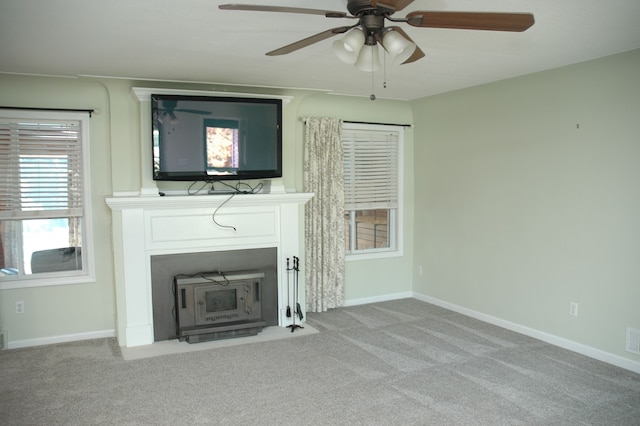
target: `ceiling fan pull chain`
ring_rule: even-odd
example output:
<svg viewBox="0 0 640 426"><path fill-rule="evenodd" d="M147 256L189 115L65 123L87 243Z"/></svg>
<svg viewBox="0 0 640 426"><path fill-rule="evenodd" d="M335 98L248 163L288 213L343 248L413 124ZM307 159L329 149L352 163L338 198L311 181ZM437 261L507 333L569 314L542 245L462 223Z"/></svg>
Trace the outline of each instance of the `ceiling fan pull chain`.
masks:
<svg viewBox="0 0 640 426"><path fill-rule="evenodd" d="M372 64L371 69L371 91L370 100L374 101L376 98L375 93L375 89L374 72L375 74L374 67L374 55L371 55L371 60Z"/></svg>
<svg viewBox="0 0 640 426"><path fill-rule="evenodd" d="M370 100L374 101L376 98L374 84L374 74L375 73L371 72L372 86L372 92L370 96Z"/></svg>
<svg viewBox="0 0 640 426"><path fill-rule="evenodd" d="M387 56L386 51L385 49L381 49L383 50L383 88L386 89L387 87L387 76L386 72Z"/></svg>

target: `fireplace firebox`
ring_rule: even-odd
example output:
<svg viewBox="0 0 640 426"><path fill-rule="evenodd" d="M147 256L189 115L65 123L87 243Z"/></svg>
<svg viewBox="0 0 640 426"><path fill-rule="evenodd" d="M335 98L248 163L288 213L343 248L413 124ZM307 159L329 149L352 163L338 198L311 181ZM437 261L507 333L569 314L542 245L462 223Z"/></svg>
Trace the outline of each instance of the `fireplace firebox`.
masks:
<svg viewBox="0 0 640 426"><path fill-rule="evenodd" d="M174 280L175 306L177 322L177 333L180 340L192 343L234 337L254 335L260 332L267 322L262 319L262 281L265 273L254 271L243 271L230 274L218 273L220 274L202 273L191 275L177 275Z"/></svg>

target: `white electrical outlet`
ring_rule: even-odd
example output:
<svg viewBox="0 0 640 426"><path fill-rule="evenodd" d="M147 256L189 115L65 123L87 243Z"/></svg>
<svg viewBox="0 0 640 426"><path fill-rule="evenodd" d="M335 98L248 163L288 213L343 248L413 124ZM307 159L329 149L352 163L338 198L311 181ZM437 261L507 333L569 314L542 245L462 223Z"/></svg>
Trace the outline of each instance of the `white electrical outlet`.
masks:
<svg viewBox="0 0 640 426"><path fill-rule="evenodd" d="M418 274L419 276L423 276L423 268L420 264L420 266L418 266Z"/></svg>
<svg viewBox="0 0 640 426"><path fill-rule="evenodd" d="M24 303L23 301L17 301L15 305L17 315L18 314L22 314L25 312L25 308Z"/></svg>
<svg viewBox="0 0 640 426"><path fill-rule="evenodd" d="M571 302L570 304L570 308L569 312L571 316L573 316L577 317L578 315L578 303L574 302Z"/></svg>

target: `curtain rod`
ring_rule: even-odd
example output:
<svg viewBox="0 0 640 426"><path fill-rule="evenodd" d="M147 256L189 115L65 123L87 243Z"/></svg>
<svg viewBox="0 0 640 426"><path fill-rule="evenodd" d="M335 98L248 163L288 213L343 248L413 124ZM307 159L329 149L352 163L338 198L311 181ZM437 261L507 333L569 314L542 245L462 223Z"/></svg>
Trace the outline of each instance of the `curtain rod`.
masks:
<svg viewBox="0 0 640 426"><path fill-rule="evenodd" d="M411 124L388 123L372 122L356 121L342 120L343 123L356 124L380 125L392 126L407 127L413 127L413 125ZM306 120L305 118L301 118L301 119L306 125Z"/></svg>
<svg viewBox="0 0 640 426"><path fill-rule="evenodd" d="M16 107L0 106L0 109L14 109L19 110L42 111L47 111L70 112L85 112L89 114L90 118L95 111L94 109L76 109L54 108L47 108L25 107Z"/></svg>
<svg viewBox="0 0 640 426"><path fill-rule="evenodd" d="M344 123L356 124L360 124L381 125L391 126L408 127L413 127L413 125L411 124L388 123L372 122L357 121L353 121L343 120Z"/></svg>

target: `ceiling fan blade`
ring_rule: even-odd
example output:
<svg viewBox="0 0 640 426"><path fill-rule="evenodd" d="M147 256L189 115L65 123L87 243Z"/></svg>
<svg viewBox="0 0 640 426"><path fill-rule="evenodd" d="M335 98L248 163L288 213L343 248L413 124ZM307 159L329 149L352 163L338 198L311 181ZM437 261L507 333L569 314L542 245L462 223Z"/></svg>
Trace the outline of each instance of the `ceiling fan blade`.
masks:
<svg viewBox="0 0 640 426"><path fill-rule="evenodd" d="M408 24L417 27L480 30L523 32L534 24L534 18L532 14L528 13L498 13L476 12L453 12L415 11L410 13L406 16Z"/></svg>
<svg viewBox="0 0 640 426"><path fill-rule="evenodd" d="M179 108L172 111L177 112L182 112L194 114L205 115L209 115L212 113L208 111L207 111L191 109L181 109Z"/></svg>
<svg viewBox="0 0 640 426"><path fill-rule="evenodd" d="M400 65L414 62L425 57L425 53L416 45L416 48L412 55Z"/></svg>
<svg viewBox="0 0 640 426"><path fill-rule="evenodd" d="M328 17L347 17L346 12L333 11L314 9L291 7L270 6L260 5L229 4L228 4L219 5L219 9L224 10L233 10L252 11L271 12L290 13L309 14L320 15Z"/></svg>
<svg viewBox="0 0 640 426"><path fill-rule="evenodd" d="M406 64L417 61L425 56L424 52L419 48L416 43L416 48L411 56L401 64ZM411 42L415 44L415 43L402 28L397 26L389 27L389 28L399 33L405 38Z"/></svg>
<svg viewBox="0 0 640 426"><path fill-rule="evenodd" d="M344 33L354 26L344 26L330 29L293 43L275 50L266 53L267 56L274 56L287 54L308 46L336 35Z"/></svg>

